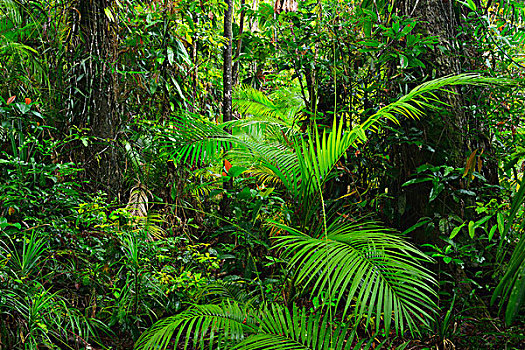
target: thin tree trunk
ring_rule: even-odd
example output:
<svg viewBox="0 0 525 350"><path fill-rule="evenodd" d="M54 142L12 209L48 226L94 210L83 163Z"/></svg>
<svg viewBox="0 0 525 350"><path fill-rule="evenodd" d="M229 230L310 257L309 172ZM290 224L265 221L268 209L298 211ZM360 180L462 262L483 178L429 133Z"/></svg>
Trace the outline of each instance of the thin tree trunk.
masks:
<svg viewBox="0 0 525 350"><path fill-rule="evenodd" d="M224 61L223 66L223 122L227 122L232 120L232 38L232 27L233 7L232 0L226 0L227 5L227 9L224 14L224 36L226 40L226 45L223 54Z"/></svg>
<svg viewBox="0 0 525 350"><path fill-rule="evenodd" d="M226 40L226 45L223 54L223 122L227 122L232 120L232 42L233 38L232 29L233 5L232 0L226 0L227 8L224 14L224 36ZM227 195L224 195L220 205L221 214L226 217L229 213L229 199ZM224 182L224 190L231 188L231 183Z"/></svg>
<svg viewBox="0 0 525 350"><path fill-rule="evenodd" d="M241 0L241 9L238 38L234 60L233 70L232 68L233 83L234 85L238 84L239 80L239 58L242 47L242 36L244 27L245 11L244 7L245 5L245 0Z"/></svg>

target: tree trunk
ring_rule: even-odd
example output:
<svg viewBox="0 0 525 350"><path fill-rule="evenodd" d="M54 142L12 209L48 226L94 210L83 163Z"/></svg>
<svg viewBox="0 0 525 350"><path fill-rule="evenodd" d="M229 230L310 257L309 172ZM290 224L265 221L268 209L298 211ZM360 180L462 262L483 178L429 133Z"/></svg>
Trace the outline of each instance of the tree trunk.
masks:
<svg viewBox="0 0 525 350"><path fill-rule="evenodd" d="M244 9L245 4L245 0L241 0L241 9L239 27L238 37L235 55L234 59L235 61L232 70L233 84L238 84L239 80L239 57L241 52L242 46L242 36L244 29L245 10Z"/></svg>
<svg viewBox="0 0 525 350"><path fill-rule="evenodd" d="M433 217L434 213L439 213L445 216L455 214L463 219L470 198L465 198L456 203L445 190L434 202L429 202L429 196L433 183L427 182L401 187L404 182L414 177L417 167L426 164L437 166L446 165L458 168L465 166L466 160L475 148L473 143L472 114L467 108L468 101L472 101L475 97L476 90L472 88L455 87L455 93L440 96L450 107L436 113L430 112L420 121L403 121L403 128L410 138L410 130L419 129L424 143L433 147L433 151L411 144L405 143L394 146L391 155L395 175L393 183L387 185L389 192L399 203L393 205L397 223L402 230L409 228L423 217ZM419 32L428 36L436 36L439 43L424 58L426 69L418 79L427 79L434 74L438 77L471 71L477 68L472 64L475 60L476 51L466 45L467 39L464 33L459 31L460 26L466 28L470 25L462 21L460 9L456 7L453 1L437 0L406 0L398 3L398 9L401 14L417 18ZM422 230L417 230L412 233L417 241L428 243L439 239L437 234L430 236ZM459 181L453 185L459 188L463 184ZM397 209L402 207L403 211Z"/></svg>
<svg viewBox="0 0 525 350"><path fill-rule="evenodd" d="M224 14L224 36L226 40L226 43L223 54L223 122L227 122L232 120L232 68L232 42L233 38L232 29L233 7L232 0L226 0L227 8ZM230 201L227 195L225 194L222 199L220 205L221 214L224 216L228 216L229 212L229 207ZM224 182L224 189L227 190L231 187L231 183Z"/></svg>
<svg viewBox="0 0 525 350"><path fill-rule="evenodd" d="M105 11L113 11L113 0L78 1L79 16L75 17L74 32L76 45L73 49L75 54L81 57L76 59L71 80L70 99L72 104L69 109L69 115L70 124L80 128L89 128L89 133L93 141L89 147L84 147L74 155L75 161L82 163L86 170L86 178L91 180L90 186L94 189L102 189L114 195L120 192L121 186L121 173L119 167L120 157L117 141L117 133L121 122L118 101L118 79L116 71L116 64L118 52L118 43L116 35L118 17L115 13L110 20Z"/></svg>
<svg viewBox="0 0 525 350"><path fill-rule="evenodd" d="M398 174L390 187L392 195L399 203L403 203L404 213L398 212L399 226L403 230L412 226L424 217L430 217L434 224L434 228L422 226L411 233L414 240L420 243L429 243L443 247L446 243L439 237L443 235L448 236L453 226L460 223L452 221L447 232L440 232L441 222L455 216L464 221L475 220L476 214L472 208L475 204L476 196L459 195L455 199L452 195L453 191L460 189L473 190L477 196L497 196L497 193L483 193L483 186L473 185L468 186L465 177L448 184L436 200L429 202L429 195L434 186L431 182L418 183L402 188L402 184L413 177L418 167L425 164L436 166L448 165L457 168L464 167L469 157L475 150L488 156L484 166L485 175L490 184L497 184L497 163L492 160L490 143L483 120L474 114L468 107L473 104L477 105L482 88L468 87L457 87L452 90L456 93L439 96L450 106L442 111L427 113L422 121L406 122L404 129L408 132L412 126L421 130L425 143L432 146L433 151L405 143L396 146L392 153L394 166L393 172ZM403 0L399 5L402 14L416 17L424 35L436 36L439 42L425 58L425 75L432 76L435 72L437 77L474 71L479 69L476 62L480 62L481 56L476 48L477 42L468 34L471 24L463 20L462 12L465 8L450 0ZM468 280L466 273L469 269L453 264L441 268L450 272L456 282ZM467 283L457 283L455 292L462 298L467 299L471 293L471 285ZM462 236L455 238L461 242Z"/></svg>
<svg viewBox="0 0 525 350"><path fill-rule="evenodd" d="M224 36L226 40L226 45L224 49L223 56L224 61L223 64L223 122L227 122L232 120L232 41L233 37L232 32L232 27L233 7L232 0L226 0L227 8L224 14Z"/></svg>

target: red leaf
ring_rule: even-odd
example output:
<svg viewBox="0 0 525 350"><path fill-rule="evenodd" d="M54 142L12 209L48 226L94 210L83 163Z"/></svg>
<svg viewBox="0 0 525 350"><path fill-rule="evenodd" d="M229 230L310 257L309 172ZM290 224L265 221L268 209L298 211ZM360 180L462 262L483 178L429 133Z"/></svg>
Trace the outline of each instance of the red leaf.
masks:
<svg viewBox="0 0 525 350"><path fill-rule="evenodd" d="M25 98L25 101L26 105L30 105L32 101L31 100L30 98Z"/></svg>
<svg viewBox="0 0 525 350"><path fill-rule="evenodd" d="M232 167L231 163L227 160L224 161L225 166L224 164L226 172L230 172L229 171Z"/></svg>
<svg viewBox="0 0 525 350"><path fill-rule="evenodd" d="M12 97L8 98L7 103L8 105L14 101L16 97L17 96L10 96Z"/></svg>

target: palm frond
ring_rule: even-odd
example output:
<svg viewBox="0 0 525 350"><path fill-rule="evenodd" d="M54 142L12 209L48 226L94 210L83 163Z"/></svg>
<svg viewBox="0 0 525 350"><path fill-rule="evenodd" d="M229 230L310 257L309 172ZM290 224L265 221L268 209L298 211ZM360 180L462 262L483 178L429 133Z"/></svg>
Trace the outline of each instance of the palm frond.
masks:
<svg viewBox="0 0 525 350"><path fill-rule="evenodd" d="M132 219L131 226L134 231L141 230L147 232L149 239L157 238L161 238L165 236L165 232L161 226L164 221L161 215L150 210L149 205L149 195L152 195L140 181L139 183L130 190L130 197L126 209L131 217Z"/></svg>
<svg viewBox="0 0 525 350"><path fill-rule="evenodd" d="M350 147L361 141L366 141L366 131L373 129L377 129L381 120L386 119L398 123L397 114L409 118L418 118L424 115L424 109L435 109L440 105L447 105L434 94L439 91L455 93L445 88L448 86L467 85L485 85L506 83L505 80L482 77L476 74L462 74L460 75L443 77L421 84L394 102L382 108L360 125L356 126L352 130L343 132L343 121L339 122L334 118L333 125L331 131L325 129L321 136L317 128L313 131L313 136L307 141L303 140L301 146L295 151L303 157L298 157L303 178L313 178L312 186L319 186L325 183L336 164Z"/></svg>
<svg viewBox="0 0 525 350"><path fill-rule="evenodd" d="M507 325L510 325L518 315L525 301L525 239L522 235L510 258L509 262L506 268L505 273L499 282L495 290L491 299L493 305L497 298L501 296L499 306L501 312L506 302L505 315L505 321ZM520 209L525 201L525 183L522 181L519 189L512 201L511 206L503 232L500 239L499 251L503 251L503 243L512 226L521 219ZM525 225L523 221L519 226L518 232L522 232ZM499 257L497 258L502 260L505 256Z"/></svg>
<svg viewBox="0 0 525 350"><path fill-rule="evenodd" d="M336 164L350 147L360 138L363 138L364 132L360 127L356 127L349 132L343 133L343 122L338 122L334 119L332 131L324 130L321 137L316 127L313 137L306 141L302 140L301 145L296 148L296 152L302 154L302 157L298 157L300 171L303 179L312 179L308 192L313 192L318 191L324 183L330 179L330 173L333 177L332 171Z"/></svg>
<svg viewBox="0 0 525 350"><path fill-rule="evenodd" d="M354 314L369 321L375 316L375 329L379 330L381 317L384 319L384 327L388 333L393 319L396 330L403 332L406 326L412 332L417 331L420 325L427 325L433 314L435 307L434 299L436 281L431 273L421 265L420 260L429 260L424 254L388 230L372 223L359 223L355 224L341 223L332 224L325 233L318 237L314 237L282 224L272 224L288 234L277 237L277 248L283 249L284 254L290 257L290 265L295 266L297 270L296 278L299 282L313 288L312 294L319 295L324 291L333 296L348 292L344 309L345 315L355 300Z"/></svg>
<svg viewBox="0 0 525 350"><path fill-rule="evenodd" d="M270 175L278 177L285 187L292 193L296 191L300 185L300 175L298 166L297 155L290 148L278 143L268 143L254 142L250 140L243 140L242 145L250 152L244 152L244 155L238 154L243 150L231 152L237 154L240 158L244 157L246 160L251 159L251 165L259 170L266 169L270 170Z"/></svg>
<svg viewBox="0 0 525 350"><path fill-rule="evenodd" d="M514 250L504 275L498 284L494 292L491 301L491 305L495 302L498 296L501 296L500 303L500 311L506 303L505 314L505 321L507 325L511 325L515 318L518 316L525 301L525 239L522 237Z"/></svg>
<svg viewBox="0 0 525 350"><path fill-rule="evenodd" d="M249 293L246 292L242 286L237 283L233 282L225 282L219 280L205 287L202 292L202 297L213 297L211 303L219 303L225 300L227 300L241 304L250 305L253 299L251 298Z"/></svg>
<svg viewBox="0 0 525 350"><path fill-rule="evenodd" d="M165 221L162 215L151 210L149 210L146 217L135 217L134 227L135 231L142 230L147 233L148 240L159 239L166 237L166 231L162 227Z"/></svg>
<svg viewBox="0 0 525 350"><path fill-rule="evenodd" d="M485 86L506 84L510 82L504 79L483 77L475 73L465 73L467 74L449 75L426 82L416 87L396 101L382 108L361 125L362 129L366 130L380 119L385 118L394 122L398 122L394 114L402 115L408 118L416 119L424 115L424 109L435 109L439 106L447 106L447 103L441 100L436 94L436 92L457 93L452 90L445 88L454 86L465 85Z"/></svg>
<svg viewBox="0 0 525 350"><path fill-rule="evenodd" d="M172 343L178 345L184 343L184 349L187 349L191 341L192 346L204 349L205 345L205 340L209 342L210 348L229 348L224 343L232 342L236 343L244 339L245 332L257 328L257 321L254 316L255 312L243 308L237 303L227 301L219 305L198 305L177 315L161 320L154 324L150 329L143 333L136 343L134 349L147 350L152 350L165 349Z"/></svg>
<svg viewBox="0 0 525 350"><path fill-rule="evenodd" d="M234 91L233 98L234 105L241 114L250 115L254 117L269 120L276 119L287 124L290 128L293 124L293 118L304 106L303 101L292 97L292 94L288 94L287 98L281 93L276 100L273 100L260 91L246 85L242 85Z"/></svg>
<svg viewBox="0 0 525 350"><path fill-rule="evenodd" d="M222 152L231 148L231 143L236 140L219 125L203 120L196 116L192 115L181 115L170 127L163 136L165 137L163 150L167 152L173 160L177 163L181 161L192 164L204 164L218 159Z"/></svg>
<svg viewBox="0 0 525 350"><path fill-rule="evenodd" d="M178 315L159 321L142 335L135 345L135 350L165 349L171 344L178 346L184 345L185 350L190 344L195 348L204 349L207 345L211 349L223 348L227 349L260 350L284 349L291 350L333 350L368 349L373 345L373 340L367 340L355 341L355 335L349 324L337 324L326 314L312 314L305 309L294 306L292 310L278 304L263 305L260 309L247 308L228 301L218 305L203 305L197 306ZM379 349L383 344L376 344L375 348Z"/></svg>
<svg viewBox="0 0 525 350"><path fill-rule="evenodd" d="M20 13L19 6L16 1L10 0L0 0L0 19L2 19L4 23L9 21L13 25L20 25L22 21L22 17ZM1 30L0 32L2 32L5 30ZM1 29L5 29L3 28L0 27Z"/></svg>
<svg viewBox="0 0 525 350"><path fill-rule="evenodd" d="M130 196L126 207L132 216L141 217L146 217L148 213L149 205L149 198L150 192L141 183L137 183L137 185L133 187L130 191Z"/></svg>
<svg viewBox="0 0 525 350"><path fill-rule="evenodd" d="M251 335L237 345L232 349L259 350L279 350L283 349L294 350L336 350L359 349L370 349L373 340L363 340L354 344L355 334L348 325L338 324L331 320L328 313L322 315L321 313L311 314L304 308L293 307L291 311L280 305L272 304L268 307L263 307L259 314L260 322L258 334Z"/></svg>

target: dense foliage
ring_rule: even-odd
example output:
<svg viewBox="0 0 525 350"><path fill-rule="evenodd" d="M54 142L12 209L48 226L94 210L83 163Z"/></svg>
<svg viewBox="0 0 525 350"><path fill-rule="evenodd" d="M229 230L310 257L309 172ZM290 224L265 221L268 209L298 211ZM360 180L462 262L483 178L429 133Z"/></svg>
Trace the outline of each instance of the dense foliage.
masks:
<svg viewBox="0 0 525 350"><path fill-rule="evenodd" d="M55 0L0 0L0 349L384 349L524 348L525 276L524 204L525 130L521 121L524 102L525 5L519 0L326 0L226 1Z"/></svg>

